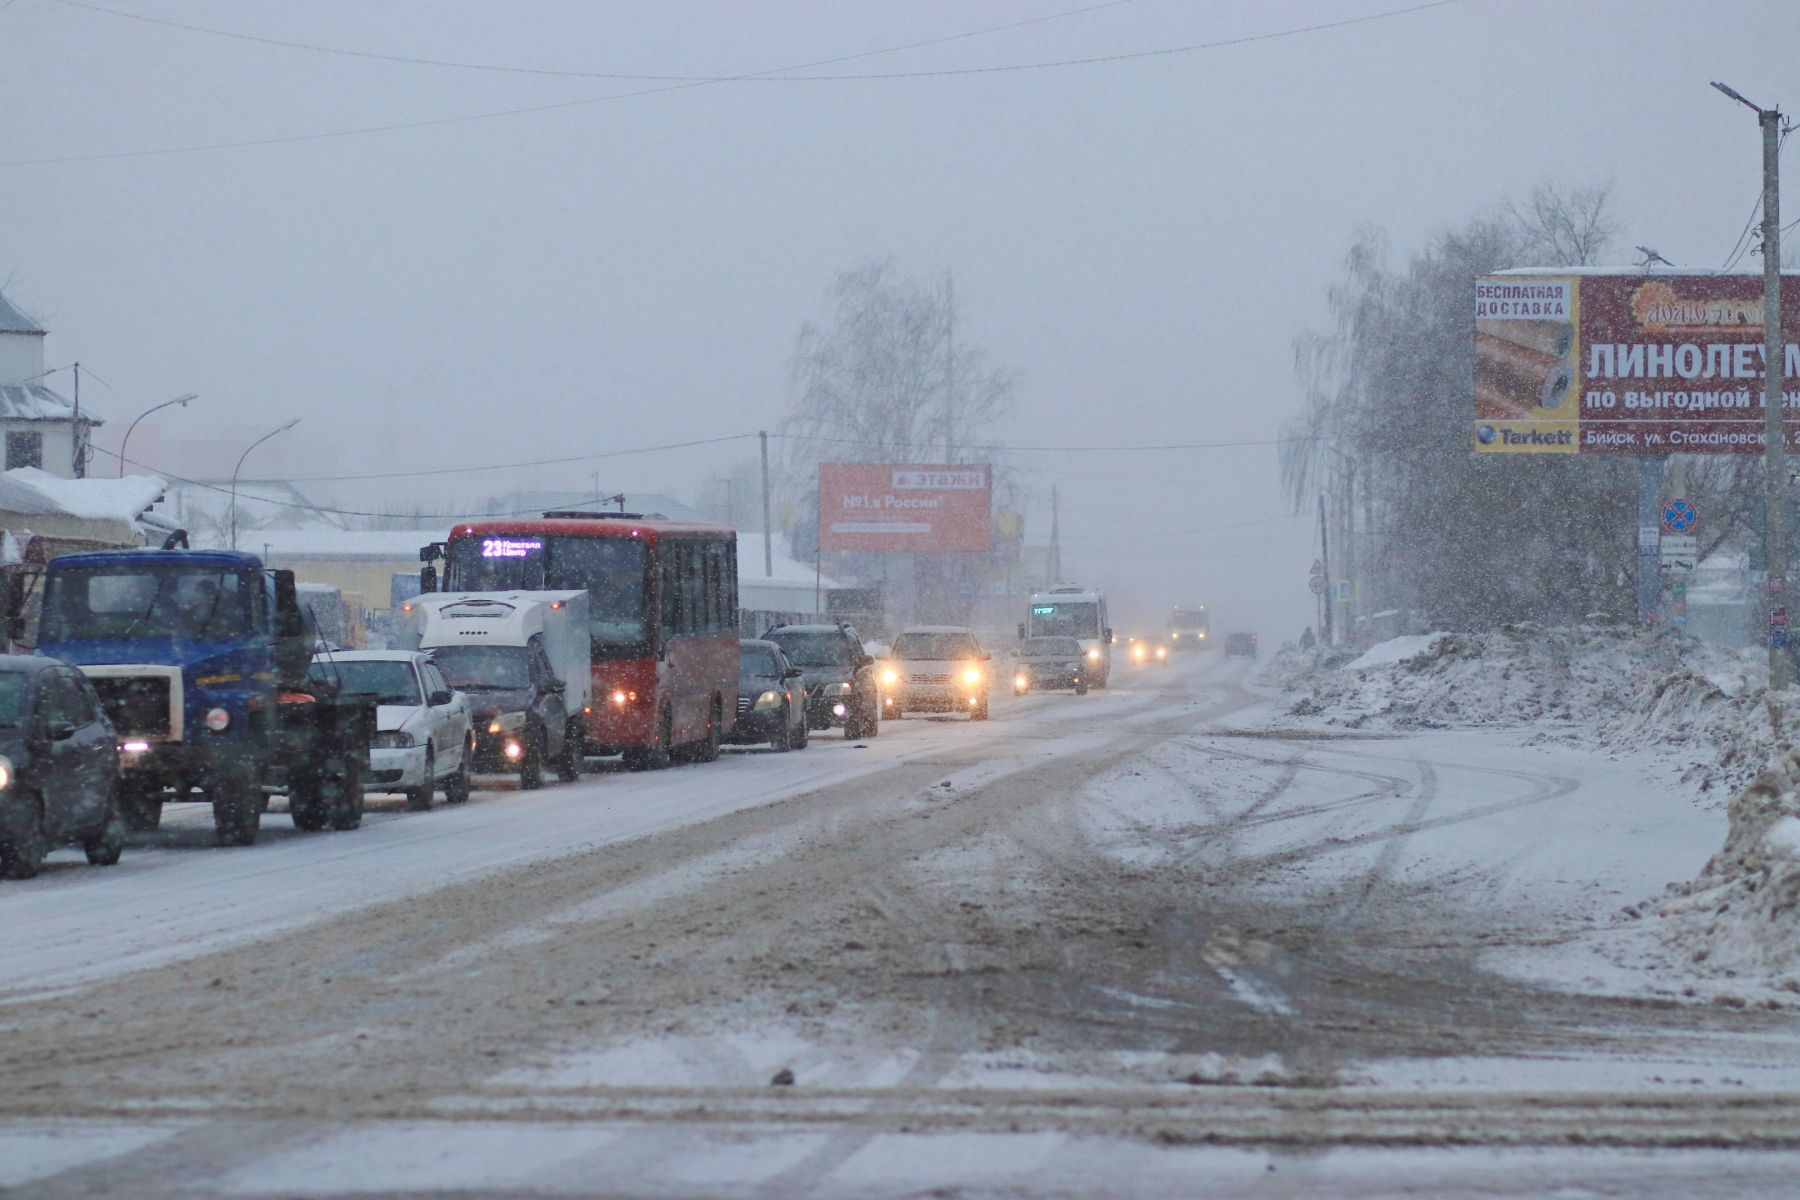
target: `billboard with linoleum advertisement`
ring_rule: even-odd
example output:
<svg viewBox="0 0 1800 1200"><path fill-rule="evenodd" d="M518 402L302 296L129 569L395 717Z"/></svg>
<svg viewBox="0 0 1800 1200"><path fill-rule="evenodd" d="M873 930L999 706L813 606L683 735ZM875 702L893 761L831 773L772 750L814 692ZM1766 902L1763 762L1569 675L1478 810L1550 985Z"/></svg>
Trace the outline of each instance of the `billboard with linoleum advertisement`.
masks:
<svg viewBox="0 0 1800 1200"><path fill-rule="evenodd" d="M988 551L991 537L991 472L988 464L902 464L822 463L819 469L819 544L824 551Z"/></svg>

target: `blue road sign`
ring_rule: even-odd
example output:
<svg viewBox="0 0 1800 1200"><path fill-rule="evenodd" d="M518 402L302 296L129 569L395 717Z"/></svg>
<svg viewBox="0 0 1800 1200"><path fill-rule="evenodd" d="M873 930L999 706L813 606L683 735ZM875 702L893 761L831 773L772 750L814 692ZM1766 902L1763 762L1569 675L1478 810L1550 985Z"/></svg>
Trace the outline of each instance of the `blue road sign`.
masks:
<svg viewBox="0 0 1800 1200"><path fill-rule="evenodd" d="M1698 510L1688 499L1678 498L1667 501L1662 510L1661 521L1664 530L1673 534L1683 534L1694 528L1698 518Z"/></svg>
<svg viewBox="0 0 1800 1200"><path fill-rule="evenodd" d="M1788 630L1784 628L1776 628L1771 630L1771 646L1778 649L1788 646Z"/></svg>

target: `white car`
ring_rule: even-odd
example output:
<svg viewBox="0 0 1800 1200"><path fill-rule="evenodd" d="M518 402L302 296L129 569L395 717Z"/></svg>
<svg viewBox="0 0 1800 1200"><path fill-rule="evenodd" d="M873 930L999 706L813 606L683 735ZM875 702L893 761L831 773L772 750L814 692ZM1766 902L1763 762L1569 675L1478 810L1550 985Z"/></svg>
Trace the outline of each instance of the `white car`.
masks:
<svg viewBox="0 0 1800 1200"><path fill-rule="evenodd" d="M989 713L989 659L968 627L916 626L903 630L894 641L882 678L884 711L891 718L901 718L908 711L967 712L972 720L987 720Z"/></svg>
<svg viewBox="0 0 1800 1200"><path fill-rule="evenodd" d="M428 810L439 785L449 803L465 802L470 794L471 745L470 712L467 697L449 687L427 653L404 651L338 651L314 656L312 676L337 683L344 692L374 694L377 698L377 732L372 740L367 784L368 790L404 792L411 810Z"/></svg>

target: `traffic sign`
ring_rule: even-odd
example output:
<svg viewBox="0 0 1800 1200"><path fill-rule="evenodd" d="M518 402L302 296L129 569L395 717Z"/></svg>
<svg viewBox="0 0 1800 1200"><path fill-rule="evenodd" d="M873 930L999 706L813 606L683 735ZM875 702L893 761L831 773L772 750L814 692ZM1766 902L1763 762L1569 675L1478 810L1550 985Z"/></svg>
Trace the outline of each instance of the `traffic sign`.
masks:
<svg viewBox="0 0 1800 1200"><path fill-rule="evenodd" d="M1778 649L1786 647L1788 643L1788 631L1784 628L1774 628L1771 633L1771 646Z"/></svg>
<svg viewBox="0 0 1800 1200"><path fill-rule="evenodd" d="M1638 533L1638 547L1640 553L1652 555L1657 554L1661 532L1656 526L1640 526Z"/></svg>
<svg viewBox="0 0 1800 1200"><path fill-rule="evenodd" d="M1698 510L1692 502L1684 498L1675 498L1666 502L1662 510L1661 519L1662 527L1666 532L1674 534L1685 534L1694 529L1698 519Z"/></svg>
<svg viewBox="0 0 1800 1200"><path fill-rule="evenodd" d="M1310 575L1322 577L1325 573L1325 565L1321 559L1315 559L1310 570Z"/></svg>
<svg viewBox="0 0 1800 1200"><path fill-rule="evenodd" d="M1325 578L1321 575L1312 575L1309 579L1309 587L1311 592L1316 595L1321 595L1326 591Z"/></svg>
<svg viewBox="0 0 1800 1200"><path fill-rule="evenodd" d="M1355 580L1338 580L1335 585L1335 600L1340 603L1355 603L1357 596L1357 586Z"/></svg>
<svg viewBox="0 0 1800 1200"><path fill-rule="evenodd" d="M1772 628L1780 629L1788 626L1788 615L1785 607L1776 607L1770 609L1769 622Z"/></svg>
<svg viewBox="0 0 1800 1200"><path fill-rule="evenodd" d="M1695 568L1698 548L1698 539L1692 536L1666 535L1661 539L1660 549L1662 566L1667 570L1679 572L1689 572Z"/></svg>

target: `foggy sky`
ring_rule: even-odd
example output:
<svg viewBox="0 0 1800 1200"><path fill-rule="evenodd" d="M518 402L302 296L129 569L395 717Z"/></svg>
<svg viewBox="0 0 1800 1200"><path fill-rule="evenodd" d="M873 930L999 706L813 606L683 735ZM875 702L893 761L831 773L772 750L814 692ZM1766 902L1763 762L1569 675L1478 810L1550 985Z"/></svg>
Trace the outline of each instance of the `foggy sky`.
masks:
<svg viewBox="0 0 1800 1200"><path fill-rule="evenodd" d="M960 332L1017 373L1017 414L1001 434L1017 444L1269 442L1298 405L1292 339L1325 323L1325 293L1359 222L1386 228L1398 257L1541 180L1615 184L1623 250L1642 242L1684 267L1722 263L1756 195L1759 148L1754 117L1705 86L1720 77L1760 103L1800 109L1790 54L1800 42L1800 5L1781 1L1676 4L1621 0L1470 0L1389 20L1216 50L1058 69L896 80L720 83L516 116L247 148L0 168L0 284L50 329L49 363L80 361L114 387L83 387L109 449L137 411L188 390L201 401L159 414L134 436L131 455L178 473L229 471L216 460L296 414L303 423L260 449L246 472L300 477L544 458L773 428L792 403L789 359L801 321L822 318L833 272L878 257L925 275L955 269ZM40 0L0 0L0 159L7 163L274 138L550 104L657 86L375 62L164 28ZM406 56L637 74L734 75L823 60L1082 7L1078 0L898 3L418 0L116 0L112 7L260 36ZM1314 533L1283 506L1272 444L1217 450L1019 454L1038 496L1030 530L1047 531L1049 484L1059 484L1069 576L1110 588L1118 624L1157 622L1172 602L1212 602L1218 624L1287 638L1313 618L1305 583ZM1140 0L1026 27L838 64L807 73L918 71L1115 54L1256 34L1406 6L1404 1L1205 3ZM687 496L755 452L752 440L697 450L414 482L302 483L315 501L371 509L436 505L520 486L614 487ZM1447 396L1445 420L1464 420L1469 401ZM1497 534L1530 515L1496 513Z"/></svg>

